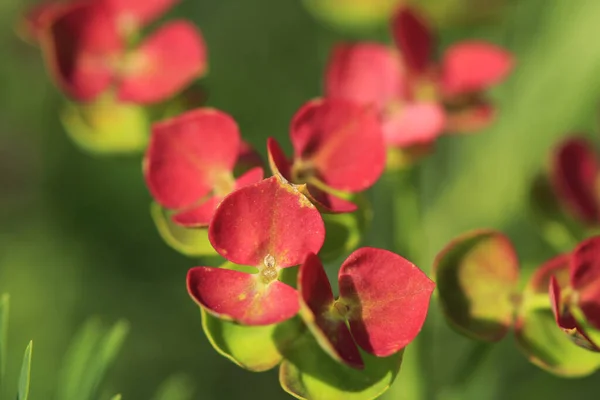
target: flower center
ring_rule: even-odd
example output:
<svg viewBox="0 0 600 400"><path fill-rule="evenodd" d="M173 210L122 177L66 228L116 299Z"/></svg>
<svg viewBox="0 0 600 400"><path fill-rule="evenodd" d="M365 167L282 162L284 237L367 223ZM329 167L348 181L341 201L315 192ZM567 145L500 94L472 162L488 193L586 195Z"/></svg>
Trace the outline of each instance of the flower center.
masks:
<svg viewBox="0 0 600 400"><path fill-rule="evenodd" d="M341 299L336 299L338 300L335 300L331 307L330 312L331 317L336 320L346 320L348 315L350 311L350 307Z"/></svg>
<svg viewBox="0 0 600 400"><path fill-rule="evenodd" d="M214 182L213 194L218 197L223 197L230 193L234 191L235 185L235 181L231 173L225 171L217 176Z"/></svg>
<svg viewBox="0 0 600 400"><path fill-rule="evenodd" d="M291 174L292 182L297 184L301 184L308 183L310 179L316 175L316 169L312 163L299 159L294 163L292 167Z"/></svg>
<svg viewBox="0 0 600 400"><path fill-rule="evenodd" d="M416 101L423 102L435 102L439 100L438 90L436 84L430 79L422 79L417 81L415 85L414 96Z"/></svg>
<svg viewBox="0 0 600 400"><path fill-rule="evenodd" d="M260 269L259 273L263 283L267 284L277 279L278 273L276 266L276 260L272 255L268 254L264 257L263 263L264 267Z"/></svg>

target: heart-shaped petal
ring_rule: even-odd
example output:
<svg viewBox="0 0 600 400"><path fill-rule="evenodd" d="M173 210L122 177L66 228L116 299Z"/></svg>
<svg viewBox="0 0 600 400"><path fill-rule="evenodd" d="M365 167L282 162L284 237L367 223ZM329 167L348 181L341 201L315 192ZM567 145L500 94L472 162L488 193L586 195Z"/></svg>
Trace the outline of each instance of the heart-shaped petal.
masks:
<svg viewBox="0 0 600 400"><path fill-rule="evenodd" d="M216 211L209 229L209 237L216 251L232 262L244 265L261 266L267 256L271 256L276 267L283 268L300 264L309 252L317 253L323 245L325 233L323 220L314 205L293 186L276 175L256 184L244 187L226 196Z"/></svg>
<svg viewBox="0 0 600 400"><path fill-rule="evenodd" d="M290 135L294 150L294 167L301 166L296 172L297 176L312 175L313 174L325 184L336 190L355 192L362 191L375 183L385 168L385 147L378 117L374 107L364 106L344 100L323 99L309 102L301 108L293 118ZM292 175L292 181L298 180Z"/></svg>
<svg viewBox="0 0 600 400"><path fill-rule="evenodd" d="M442 64L442 71L441 84L444 95L451 96L474 92L482 91L504 80L513 68L514 61L512 55L502 48L489 43L478 41L466 41L452 46L445 52Z"/></svg>
<svg viewBox="0 0 600 400"><path fill-rule="evenodd" d="M558 146L552 161L552 182L557 195L563 204L578 218L586 223L593 224L599 221L600 215L595 188L598 175L599 163L590 143L582 138L569 138Z"/></svg>
<svg viewBox="0 0 600 400"><path fill-rule="evenodd" d="M419 102L417 103L406 103L399 109L384 116L383 125L383 130L385 141L389 146L405 148L430 144L436 140L444 131L446 123L446 115L444 110L438 103L428 102Z"/></svg>
<svg viewBox="0 0 600 400"><path fill-rule="evenodd" d="M207 68L206 56L206 46L201 34L194 25L189 22L181 20L171 22L162 27L145 40L127 59L128 60L120 74L120 81L118 91L118 98L123 101L127 101L139 103L155 103L171 97L205 72Z"/></svg>
<svg viewBox="0 0 600 400"><path fill-rule="evenodd" d="M339 361L355 368L362 369L364 364L358 349L346 324L345 316L336 311L336 304L328 278L318 257L314 254L309 254L301 266L298 275L298 290L300 294L301 316L321 346L330 356Z"/></svg>
<svg viewBox="0 0 600 400"><path fill-rule="evenodd" d="M381 111L389 102L403 96L404 89L403 71L398 53L389 47L380 44L367 42L355 44L340 44L335 47L330 58L326 73L326 97L344 99L367 105L373 104Z"/></svg>
<svg viewBox="0 0 600 400"><path fill-rule="evenodd" d="M43 51L47 64L59 87L74 99L81 101L89 101L94 99L108 88L113 81L115 62L122 54L124 45L111 14L103 7L96 3L78 2L62 9L59 15L55 15L49 27L40 38Z"/></svg>
<svg viewBox="0 0 600 400"><path fill-rule="evenodd" d="M344 261L339 272L340 300L349 307L347 316L352 334L358 345L367 352L380 357L385 357L397 352L410 343L420 331L427 315L430 298L435 285L418 267L402 257L386 250L366 247L355 251Z"/></svg>
<svg viewBox="0 0 600 400"><path fill-rule="evenodd" d="M434 44L435 46L433 35L424 17L414 9L407 7L401 7L392 19L392 34L397 45L401 51L405 62L409 70L417 75L425 73L430 65Z"/></svg>
<svg viewBox="0 0 600 400"><path fill-rule="evenodd" d="M195 267L188 272L187 279L188 292L194 300L212 314L220 318L231 320L247 325L268 325L284 321L294 316L299 310L298 296L295 289L277 280L273 280L268 283L264 282L261 274L252 274L223 268L201 267Z"/></svg>
<svg viewBox="0 0 600 400"><path fill-rule="evenodd" d="M461 333L479 340L493 342L502 339L511 327L515 308L513 299L518 283L519 265L516 253L509 239L499 232L488 230L479 230L464 234L455 239L442 250L435 259L434 268L441 306L449 323Z"/></svg>
<svg viewBox="0 0 600 400"><path fill-rule="evenodd" d="M153 197L166 208L177 209L194 205L203 197L209 194L220 182L229 180L238 155L240 136L237 125L229 115L213 109L197 109L154 125L149 145L144 160L144 171L146 182Z"/></svg>
<svg viewBox="0 0 600 400"><path fill-rule="evenodd" d="M577 303L589 323L597 329L600 329L600 236L595 236L580 243L574 251L571 258L570 275L571 286L577 293Z"/></svg>

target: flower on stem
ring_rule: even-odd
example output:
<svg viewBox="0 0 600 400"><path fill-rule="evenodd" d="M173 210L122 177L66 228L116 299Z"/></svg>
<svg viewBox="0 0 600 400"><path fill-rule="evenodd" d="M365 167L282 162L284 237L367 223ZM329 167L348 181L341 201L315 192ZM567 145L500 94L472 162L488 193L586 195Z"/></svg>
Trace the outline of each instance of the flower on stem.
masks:
<svg viewBox="0 0 600 400"><path fill-rule="evenodd" d="M141 26L155 19L171 4L171 0L142 1L138 0L100 0L96 1L77 1L44 5L33 11L29 18L30 33L41 45L49 69L58 86L72 99L84 102L92 101L105 92L114 91L117 101L145 104L158 102L172 96L206 71L206 49L200 32L189 22L182 20L168 22L138 44L131 46Z"/></svg>
<svg viewBox="0 0 600 400"><path fill-rule="evenodd" d="M331 287L320 260L315 254L309 254L300 268L298 279L298 289L300 293L301 315L307 325L325 351L338 361L359 369L365 367L358 347L378 357L386 357L402 349L414 339L421 329L426 317L430 298L435 285L422 271L413 264L400 256L386 250L373 248L361 248L352 253L341 266L338 277L340 293L340 297L335 300Z"/></svg>
<svg viewBox="0 0 600 400"><path fill-rule="evenodd" d="M238 161L247 164L251 151L241 140L237 124L229 115L214 109L200 108L154 125L144 160L144 173L147 185L155 200L165 208L178 211L172 218L174 222L187 227L204 227L208 225L217 207L223 198L234 190L260 181L263 177L262 167L253 167L235 179L233 171Z"/></svg>
<svg viewBox="0 0 600 400"><path fill-rule="evenodd" d="M387 146L395 148L420 148L430 146L443 132L467 132L480 129L489 123L493 115L493 106L488 103L483 95L486 89L502 81L512 69L512 57L507 51L486 42L472 40L456 44L447 49L439 62L433 58L436 43L431 30L424 18L411 8L403 7L398 10L392 21L392 32L397 48L374 43L340 44L333 50L326 73L326 96L332 98L342 98L376 106L379 113Z"/></svg>
<svg viewBox="0 0 600 400"><path fill-rule="evenodd" d="M276 140L270 137L268 141L269 162L274 173L279 173L290 182L297 185L321 210L328 212L350 212L356 210L356 205L336 195L345 192L355 193L366 189L375 183L385 168L385 148L376 113L371 107L359 105L345 100L320 99L308 102L296 114L291 122L290 136L294 152L293 160L288 160Z"/></svg>
<svg viewBox="0 0 600 400"><path fill-rule="evenodd" d="M578 220L588 225L597 225L600 221L600 201L598 189L598 183L600 167L596 154L591 143L581 137L570 137L557 146L552 158L550 180L559 203L572 215Z"/></svg>
<svg viewBox="0 0 600 400"><path fill-rule="evenodd" d="M600 343L596 343L589 335L575 316L574 308L581 310L582 315L591 329L600 330L600 235L588 239L579 244L572 253L565 257L565 263L568 269L568 279L559 280L555 275L551 277L549 285L549 294L557 325L573 338L575 343L585 348L596 351L600 351Z"/></svg>
<svg viewBox="0 0 600 400"><path fill-rule="evenodd" d="M190 270L187 277L188 290L193 299L207 311L221 318L228 319L247 325L266 325L281 322L294 316L299 310L298 296L296 290L278 279L281 269L301 264L306 254L319 252L323 244L325 233L323 220L317 210L307 198L279 176L274 176L257 183L237 190L226 197L219 206L209 227L209 239L216 251L225 258L235 264L254 267L257 273L248 273L225 268L197 267Z"/></svg>

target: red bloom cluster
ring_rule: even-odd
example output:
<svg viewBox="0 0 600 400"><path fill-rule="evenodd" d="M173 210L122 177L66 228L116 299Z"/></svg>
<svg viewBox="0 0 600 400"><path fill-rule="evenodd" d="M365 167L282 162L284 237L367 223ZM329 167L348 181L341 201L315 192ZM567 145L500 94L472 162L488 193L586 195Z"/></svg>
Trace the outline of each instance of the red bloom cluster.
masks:
<svg viewBox="0 0 600 400"><path fill-rule="evenodd" d="M55 1L42 4L31 10L26 19L26 33L41 45L49 69L58 86L70 97L78 101L88 102L109 91L113 91L117 101L145 104L162 101L172 96L206 71L206 49L200 32L189 22L182 20L169 22L141 42L137 41L140 29L164 13L175 0L72 0L68 2Z"/></svg>
<svg viewBox="0 0 600 400"><path fill-rule="evenodd" d="M355 205L331 194L340 191L356 192L372 186L384 170L385 150L381 131L372 108L341 100L326 99L308 102L293 118L290 133L295 157L289 162L273 138L268 140L268 150L274 175L262 181L262 169L256 166L234 179L235 164L247 158L248 150L241 142L236 124L227 114L211 109L198 109L154 126L144 163L146 181L154 199L164 207L174 210L173 222L188 227L208 227L208 237L216 252L230 262L219 268L202 266L190 269L187 279L188 290L193 299L208 312L220 318L251 326L281 323L300 313L325 350L335 358L356 368L362 368L363 364L357 345L375 356L392 355L413 340L424 322L434 284L413 264L399 256L384 250L372 248L359 249L346 260L340 270L340 298L336 300L317 255L325 241L325 225L317 207L337 212L353 210ZM281 270L301 264L297 287L281 277Z"/></svg>
<svg viewBox="0 0 600 400"><path fill-rule="evenodd" d="M434 59L435 43L432 31L423 17L411 8L400 8L391 23L392 32L397 48L375 43L340 44L333 51L326 73L326 96L332 98L342 98L374 106L378 112L387 145L393 147L427 146L445 131L466 132L480 129L489 123L494 113L493 106L484 98L484 91L489 87L502 81L512 69L512 57L506 50L482 41L466 41L453 45L445 51L440 62Z"/></svg>
<svg viewBox="0 0 600 400"><path fill-rule="evenodd" d="M550 280L549 293L553 310L558 326L570 334L579 345L595 351L600 351L600 343L596 342L588 334L585 327L574 316L574 308L581 310L583 316L592 329L600 330L600 235L586 240L579 244L572 253L561 255L549 261L541 268L552 269L553 274Z"/></svg>

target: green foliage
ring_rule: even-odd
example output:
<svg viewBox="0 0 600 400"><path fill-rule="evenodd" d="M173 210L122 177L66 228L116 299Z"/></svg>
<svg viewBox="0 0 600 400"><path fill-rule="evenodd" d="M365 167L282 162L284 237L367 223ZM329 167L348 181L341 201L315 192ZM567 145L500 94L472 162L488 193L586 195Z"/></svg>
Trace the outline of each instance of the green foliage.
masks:
<svg viewBox="0 0 600 400"><path fill-rule="evenodd" d="M2 386L4 379L5 372L6 368L6 357L8 334L9 300L10 302L10 298L8 294L3 294L0 300L0 387Z"/></svg>
<svg viewBox="0 0 600 400"><path fill-rule="evenodd" d="M158 389L156 394L153 398L153 400L192 400L194 393L194 386L189 377L181 374L175 374L164 381Z"/></svg>
<svg viewBox="0 0 600 400"><path fill-rule="evenodd" d="M98 319L92 318L84 324L76 336L67 352L58 387L58 398L66 400L73 400L94 399L98 394L99 386L107 371L111 366L121 348L129 330L129 324L124 321L117 322L109 330L105 329Z"/></svg>
<svg viewBox="0 0 600 400"><path fill-rule="evenodd" d="M17 400L28 400L30 388L31 368L33 342L30 341L25 351L21 368L19 379L17 396Z"/></svg>

